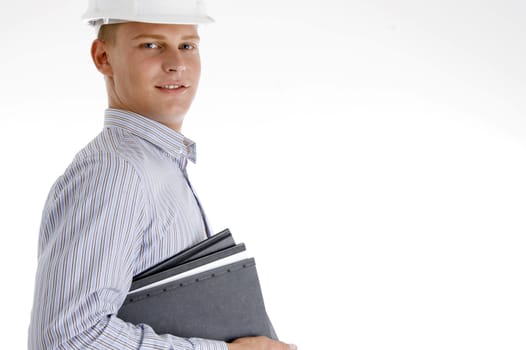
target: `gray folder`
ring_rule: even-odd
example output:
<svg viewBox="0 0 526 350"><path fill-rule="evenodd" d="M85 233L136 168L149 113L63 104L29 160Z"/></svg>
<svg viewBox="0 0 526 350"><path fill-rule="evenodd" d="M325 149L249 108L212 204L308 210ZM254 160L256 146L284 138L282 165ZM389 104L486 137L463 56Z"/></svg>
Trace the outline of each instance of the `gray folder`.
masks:
<svg viewBox="0 0 526 350"><path fill-rule="evenodd" d="M231 233L229 229L225 229L219 233L212 236L188 248L142 272L133 278L134 283L145 278L156 274L159 272L165 272L174 267L177 267L187 262L193 261L202 257L225 250L225 249L230 248L236 245Z"/></svg>
<svg viewBox="0 0 526 350"><path fill-rule="evenodd" d="M219 340L230 341L240 337L261 335L276 339L277 337L265 308L254 258L248 258L236 262L147 289L129 293L118 314L121 319L136 324L148 324L159 334L168 333L182 337L196 337ZM164 279L172 274L177 274L244 249L244 245L240 244L233 247L220 245L218 252L208 246L208 255L198 254L198 259L187 258L185 263L179 265L167 264L171 267L134 281L134 289Z"/></svg>

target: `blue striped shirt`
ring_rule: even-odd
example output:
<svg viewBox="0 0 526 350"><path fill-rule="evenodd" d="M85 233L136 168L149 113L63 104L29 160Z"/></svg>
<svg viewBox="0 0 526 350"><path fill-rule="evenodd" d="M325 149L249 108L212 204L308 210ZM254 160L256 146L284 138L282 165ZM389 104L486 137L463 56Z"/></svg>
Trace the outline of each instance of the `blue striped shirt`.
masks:
<svg viewBox="0 0 526 350"><path fill-rule="evenodd" d="M186 171L187 160L195 161L195 144L179 133L159 123L136 114L109 108L105 114L104 130L77 154L72 163L52 187L43 211L38 249L38 265L36 277L34 301L29 330L29 349L168 349L181 350L186 349L221 350L228 349L224 342L194 338L188 339L166 334L158 335L146 324L133 325L115 317L129 289L133 276L176 253L204 239L209 231L206 220L188 178Z"/></svg>

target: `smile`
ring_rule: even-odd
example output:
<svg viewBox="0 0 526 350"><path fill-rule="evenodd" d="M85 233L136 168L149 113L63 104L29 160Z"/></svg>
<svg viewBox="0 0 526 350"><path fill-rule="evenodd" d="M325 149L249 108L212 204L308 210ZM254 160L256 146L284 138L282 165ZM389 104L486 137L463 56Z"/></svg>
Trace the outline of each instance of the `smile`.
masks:
<svg viewBox="0 0 526 350"><path fill-rule="evenodd" d="M165 85L157 86L158 88L170 90L174 90L180 88L186 88L190 86L186 85L182 85L172 84L169 84Z"/></svg>

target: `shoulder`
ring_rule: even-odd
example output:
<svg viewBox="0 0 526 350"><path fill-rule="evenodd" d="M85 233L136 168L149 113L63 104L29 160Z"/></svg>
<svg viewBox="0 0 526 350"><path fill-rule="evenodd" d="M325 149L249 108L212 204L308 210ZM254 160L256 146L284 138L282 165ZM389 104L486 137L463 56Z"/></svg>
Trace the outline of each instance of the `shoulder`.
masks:
<svg viewBox="0 0 526 350"><path fill-rule="evenodd" d="M104 160L109 159L120 160L124 161L132 166L144 159L145 159L145 148L141 140L130 133L124 130L116 128L106 128L78 153L73 161L81 161L84 159L99 159Z"/></svg>
<svg viewBox="0 0 526 350"><path fill-rule="evenodd" d="M101 196L105 191L109 195L122 191L126 191L126 187L133 184L141 188L143 168L140 164L144 156L141 151L141 147L136 147L137 140L121 130L111 129L102 132L76 154L73 160L56 182L52 191L56 195L65 191L76 192L82 191L84 195L97 192Z"/></svg>
<svg viewBox="0 0 526 350"><path fill-rule="evenodd" d="M119 171L126 170L132 172L136 176L143 180L151 175L151 171L162 157L162 151L147 141L125 130L117 128L106 128L87 145L81 150L76 155L68 170L78 170L79 167L83 169L87 166L95 167L92 171Z"/></svg>
<svg viewBox="0 0 526 350"><path fill-rule="evenodd" d="M101 222L104 227L128 225L139 233L144 226L145 214L147 214L148 192L144 187L144 183L134 164L122 154L122 147L119 143L118 136L115 140L101 134L80 151L65 171L55 182L50 191L43 211L41 227L42 242L46 242L48 237L55 232L62 230L74 232L87 232ZM102 230L97 232L101 233L113 231Z"/></svg>

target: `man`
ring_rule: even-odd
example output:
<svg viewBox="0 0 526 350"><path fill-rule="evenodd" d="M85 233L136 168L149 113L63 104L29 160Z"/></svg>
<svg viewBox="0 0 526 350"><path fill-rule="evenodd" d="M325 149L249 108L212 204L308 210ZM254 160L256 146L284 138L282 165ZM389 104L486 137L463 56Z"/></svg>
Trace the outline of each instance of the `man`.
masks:
<svg viewBox="0 0 526 350"><path fill-rule="evenodd" d="M200 75L199 38L197 24L209 21L198 0L155 1L149 0L91 0L87 18L100 29L91 49L92 61L105 78L109 106L105 114L105 126L102 132L80 152L52 188L44 208L39 243L39 257L33 309L29 333L29 349L178 349L283 350L296 347L262 337L242 338L228 344L221 341L196 338L187 339L168 334L158 335L147 325L134 325L119 319L116 315L129 289L133 276L174 254L206 238L210 233L202 208L190 184L186 171L187 160L195 160L195 144L180 133L184 117L196 93Z"/></svg>

